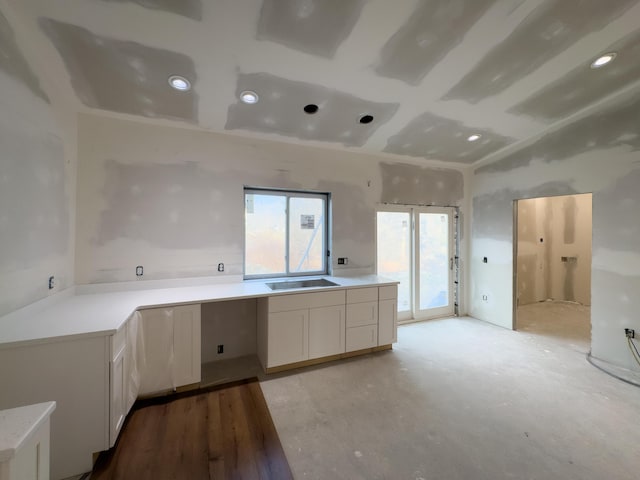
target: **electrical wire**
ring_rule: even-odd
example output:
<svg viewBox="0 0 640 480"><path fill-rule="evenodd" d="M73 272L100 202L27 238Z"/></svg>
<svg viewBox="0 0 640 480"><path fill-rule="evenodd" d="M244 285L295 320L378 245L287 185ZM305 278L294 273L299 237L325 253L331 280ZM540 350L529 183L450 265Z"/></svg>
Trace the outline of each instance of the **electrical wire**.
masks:
<svg viewBox="0 0 640 480"><path fill-rule="evenodd" d="M587 361L593 366L604 373L613 377L625 383L638 387L640 387L640 383L638 383L620 376L605 369L594 362L591 355L591 350L586 355Z"/></svg>

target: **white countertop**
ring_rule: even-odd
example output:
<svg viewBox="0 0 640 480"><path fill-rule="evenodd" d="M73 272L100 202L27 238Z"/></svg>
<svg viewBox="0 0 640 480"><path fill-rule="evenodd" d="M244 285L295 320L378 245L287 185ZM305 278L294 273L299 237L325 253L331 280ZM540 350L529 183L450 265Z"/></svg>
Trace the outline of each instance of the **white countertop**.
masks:
<svg viewBox="0 0 640 480"><path fill-rule="evenodd" d="M185 284L182 280L162 282L163 287L141 289L133 283L122 284L94 285L87 287L76 287L1 317L0 322L0 349L30 343L39 343L65 339L74 336L101 336L114 334L135 311L141 309L195 303L202 303L327 290L373 286L394 285L398 282L374 275L343 277L321 276L339 285L333 286L273 291L264 284L274 279L243 281L224 283L198 284L187 286L166 286Z"/></svg>
<svg viewBox="0 0 640 480"><path fill-rule="evenodd" d="M6 462L15 456L16 451L20 449L49 417L56 407L56 402L46 402L38 404L9 409L0 411L0 463Z"/></svg>

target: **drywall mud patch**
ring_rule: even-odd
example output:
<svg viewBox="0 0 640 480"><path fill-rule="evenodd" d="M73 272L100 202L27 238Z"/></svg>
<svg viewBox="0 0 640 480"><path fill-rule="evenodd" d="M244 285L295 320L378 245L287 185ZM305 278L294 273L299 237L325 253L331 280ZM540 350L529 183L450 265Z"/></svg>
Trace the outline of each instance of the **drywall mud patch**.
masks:
<svg viewBox="0 0 640 480"><path fill-rule="evenodd" d="M284 79L265 73L239 74L236 92L237 98L242 91L249 90L259 92L260 100L257 104L247 105L239 101L229 106L225 130L247 130L275 134L307 140L324 141L338 143L348 146L362 146L378 127L388 121L398 109L398 103L381 103L369 101L341 92L312 84ZM310 115L304 112L304 106L310 103L318 104L319 108L317 113ZM374 122L362 125L358 120L364 114L374 115Z"/></svg>
<svg viewBox="0 0 640 480"><path fill-rule="evenodd" d="M422 205L459 206L464 194L464 182L462 172L455 170L430 168L404 164L381 162L380 166L382 181L382 191L380 202L384 203Z"/></svg>
<svg viewBox="0 0 640 480"><path fill-rule="evenodd" d="M109 159L105 163L106 177L103 193L107 208L101 213L95 241L99 246L120 238L144 240L155 246L175 249L208 248L214 245L228 245L238 242L236 225L223 224L223 202L238 195L238 227L242 220L242 192L237 192L227 179L204 169L194 162L169 165L130 165Z"/></svg>
<svg viewBox="0 0 640 480"><path fill-rule="evenodd" d="M640 253L640 169L637 168L606 188L593 193L593 249L602 248L615 251Z"/></svg>
<svg viewBox="0 0 640 480"><path fill-rule="evenodd" d="M190 18L194 20L202 20L202 5L201 0L118 0L102 0L107 2L128 3L134 3L149 9L162 11L179 15Z"/></svg>
<svg viewBox="0 0 640 480"><path fill-rule="evenodd" d="M56 136L32 132L9 130L0 125L0 206L0 271L10 271L36 265L50 256L67 253L69 236L69 214L65 192L65 164L62 140Z"/></svg>
<svg viewBox="0 0 640 480"><path fill-rule="evenodd" d="M538 258L536 254L526 254L524 255L519 255L517 261L517 272L518 288L517 292L518 300L518 305L524 305L534 303L537 301L536 292L536 277Z"/></svg>
<svg viewBox="0 0 640 480"><path fill-rule="evenodd" d="M384 151L386 152L423 158L464 163L472 163L506 146L514 141L513 139L482 129L465 126L462 122L438 116L427 112L415 118L397 134L389 138ZM481 138L475 142L470 142L466 139L473 134L482 134Z"/></svg>
<svg viewBox="0 0 640 480"><path fill-rule="evenodd" d="M496 0L476 0L472 2L460 0L422 0L405 25L389 39L382 49L379 62L375 69L379 75L398 79L413 85L418 85L423 78L448 52L461 43L468 30L487 10Z"/></svg>
<svg viewBox="0 0 640 480"><path fill-rule="evenodd" d="M193 89L188 92L179 92L168 86L168 77L178 72L195 84L196 80L195 66L191 58L182 54L150 47L133 42L98 36L83 28L49 19L40 19L41 27L55 45L66 65L74 90L82 102L89 107L148 117L159 117L197 122L197 95Z"/></svg>
<svg viewBox="0 0 640 480"><path fill-rule="evenodd" d="M499 93L526 76L589 33L599 30L620 16L637 2L637 0L585 0L580 2L578 6L573 2L562 0L546 0L521 23L506 40L494 48L457 84L447 94L444 99L459 99L475 103Z"/></svg>
<svg viewBox="0 0 640 480"><path fill-rule="evenodd" d="M511 113L524 114L541 120L558 120L566 117L586 107L596 99L603 98L609 94L635 82L640 78L640 62L634 60L640 58L640 30L630 35L602 50L602 52L617 52L619 59L606 68L592 69L588 63L575 69L557 81L539 91L523 102L510 109Z"/></svg>
<svg viewBox="0 0 640 480"><path fill-rule="evenodd" d="M264 0L257 30L257 39L276 42L293 49L328 58L332 58L343 41L348 37L361 14L365 0Z"/></svg>
<svg viewBox="0 0 640 480"><path fill-rule="evenodd" d="M29 88L33 94L49 103L49 100L45 92L41 88L39 80L28 64L25 58L18 47L13 30L5 17L0 11L0 70Z"/></svg>
<svg viewBox="0 0 640 480"><path fill-rule="evenodd" d="M336 239L348 239L363 245L373 245L372 233L375 228L374 213L363 187L339 181L319 181L316 190L324 192L330 192L333 206L332 213L333 220L332 227L332 236Z"/></svg>
<svg viewBox="0 0 640 480"><path fill-rule="evenodd" d="M521 190L516 190L508 188L502 189L495 192L479 195L473 198L473 218L472 233L475 238L481 237L512 241L513 213L513 200L518 199L578 194L567 182L548 182L531 189Z"/></svg>
<svg viewBox="0 0 640 480"><path fill-rule="evenodd" d="M508 171L529 165L533 160L548 162L558 161L594 150L604 150L612 148L625 146L634 151L640 151L640 132L638 128L638 113L640 109L640 97L612 106L605 110L579 120L543 137L535 143L516 152L498 161L480 167L475 170L474 174Z"/></svg>

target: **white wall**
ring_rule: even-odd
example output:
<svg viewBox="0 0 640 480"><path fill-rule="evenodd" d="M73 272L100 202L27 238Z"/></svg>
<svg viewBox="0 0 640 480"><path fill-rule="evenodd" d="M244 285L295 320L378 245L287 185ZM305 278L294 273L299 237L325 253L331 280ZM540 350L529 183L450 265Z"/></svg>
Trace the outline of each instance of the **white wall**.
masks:
<svg viewBox="0 0 640 480"><path fill-rule="evenodd" d="M591 270L591 194L576 195L518 200L518 292L519 306L550 299L561 301L572 301L587 305L591 303L591 286L590 282ZM562 257L567 257L567 261L562 261Z"/></svg>
<svg viewBox="0 0 640 480"><path fill-rule="evenodd" d="M0 41L3 47L0 62L0 315L40 299L73 284L73 253L75 154L75 127L65 128L56 107L22 48L19 33L8 20L9 10L3 7L0 11ZM48 276L55 276L55 289L48 290Z"/></svg>
<svg viewBox="0 0 640 480"><path fill-rule="evenodd" d="M375 207L380 202L463 206L464 175L458 170L422 167L407 163L396 163L384 157L250 139L235 136L145 124L91 115L79 115L76 274L77 284L133 280L135 276L135 265L144 265L145 279L215 275L218 262L225 262L225 275L240 275L243 267L243 185L328 191L332 196L334 274L346 272L336 265L337 257L349 257L349 271L371 273L375 268Z"/></svg>
<svg viewBox="0 0 640 480"><path fill-rule="evenodd" d="M637 113L640 103L637 98L629 98L600 113L578 121L540 139L530 146L499 161L476 168L472 178L472 222L470 292L470 312L473 316L508 328L512 327L513 260L513 203L514 199L593 192L592 312L592 353L594 357L619 366L638 369L627 348L624 327L640 330L640 300L637 294L640 289L640 206L640 136L637 132ZM489 296L486 302L481 299L486 292ZM481 261L486 255L489 261L485 264Z"/></svg>

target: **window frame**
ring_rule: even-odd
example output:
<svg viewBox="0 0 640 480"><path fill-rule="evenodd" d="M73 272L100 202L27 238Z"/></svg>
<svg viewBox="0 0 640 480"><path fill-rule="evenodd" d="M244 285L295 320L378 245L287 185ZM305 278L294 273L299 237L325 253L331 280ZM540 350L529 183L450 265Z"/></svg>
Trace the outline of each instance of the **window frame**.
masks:
<svg viewBox="0 0 640 480"><path fill-rule="evenodd" d="M331 255L330 248L330 234L331 230L330 219L330 193L301 190L271 188L244 186L243 195L243 279L247 280L277 278L290 278L328 275ZM285 272L281 272L270 274L246 274L246 246L247 242L246 205L247 194L282 196L286 197L285 259ZM322 269L317 271L291 272L289 265L290 247L289 243L290 235L290 201L291 197L304 198L318 198L324 201L323 215L324 231L322 237Z"/></svg>

